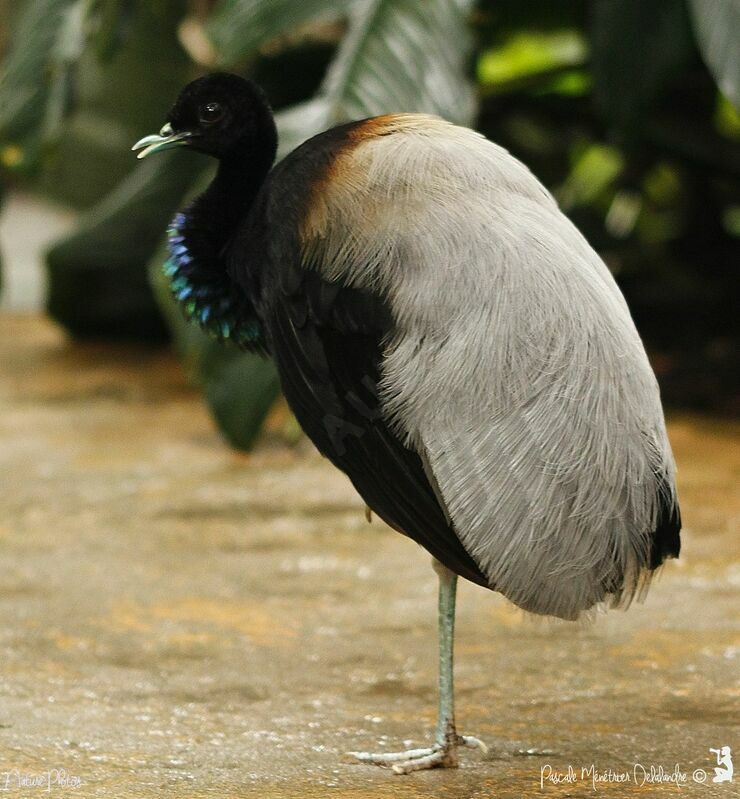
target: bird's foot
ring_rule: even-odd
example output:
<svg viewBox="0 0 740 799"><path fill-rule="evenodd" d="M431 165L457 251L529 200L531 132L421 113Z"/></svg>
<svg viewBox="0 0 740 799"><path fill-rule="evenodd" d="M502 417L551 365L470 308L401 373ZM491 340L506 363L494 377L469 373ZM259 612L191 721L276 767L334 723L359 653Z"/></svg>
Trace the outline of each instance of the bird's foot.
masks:
<svg viewBox="0 0 740 799"><path fill-rule="evenodd" d="M407 774L415 771L440 767L445 768L456 768L458 764L458 747L479 748L483 753L487 753L487 747L482 741L475 737L458 735L453 729L446 734L442 740L429 747L389 753L349 752L349 754L361 762L388 767L398 774Z"/></svg>

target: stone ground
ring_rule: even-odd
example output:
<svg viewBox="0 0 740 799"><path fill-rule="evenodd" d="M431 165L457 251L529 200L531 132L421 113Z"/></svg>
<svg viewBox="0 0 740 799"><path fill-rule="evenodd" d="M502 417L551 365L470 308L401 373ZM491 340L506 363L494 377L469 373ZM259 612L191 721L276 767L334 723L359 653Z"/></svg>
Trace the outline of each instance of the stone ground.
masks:
<svg viewBox="0 0 740 799"><path fill-rule="evenodd" d="M675 416L669 426L679 465L685 528L683 557L663 570L645 603L577 625L530 619L495 594L465 583L459 597L456 677L460 729L486 739L491 753L464 752L461 769L402 776L345 760L347 750L424 744L435 722L435 580L427 558L416 546L378 522L366 525L361 504L344 478L305 446L290 449L270 432L251 456L236 454L223 444L170 354L134 348L71 344L49 323L34 315L5 313L0 321L0 793L15 797L40 797L48 787L28 784L56 769L66 771L67 785L51 785L50 795L147 799L151 797L444 797L737 797L740 784L711 785L711 747L732 746L740 764L738 588L737 427L703 418ZM635 764L673 774L677 763L687 783L634 784ZM594 765L599 772L629 773L630 782L603 782L595 793L580 769ZM542 768L562 772L573 766L577 782L539 785ZM710 772L707 785L694 781L697 768Z"/></svg>

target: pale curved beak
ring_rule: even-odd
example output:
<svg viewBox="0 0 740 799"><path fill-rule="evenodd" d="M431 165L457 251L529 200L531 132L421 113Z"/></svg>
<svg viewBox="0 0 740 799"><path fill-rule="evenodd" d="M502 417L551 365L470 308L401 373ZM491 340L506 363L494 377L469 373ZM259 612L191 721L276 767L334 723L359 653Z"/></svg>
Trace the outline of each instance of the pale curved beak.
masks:
<svg viewBox="0 0 740 799"><path fill-rule="evenodd" d="M146 136L135 143L132 148L132 151L141 150L137 155L137 159L141 159L152 153L187 144L192 134L186 131L178 133L174 133L170 124L167 122L158 134Z"/></svg>

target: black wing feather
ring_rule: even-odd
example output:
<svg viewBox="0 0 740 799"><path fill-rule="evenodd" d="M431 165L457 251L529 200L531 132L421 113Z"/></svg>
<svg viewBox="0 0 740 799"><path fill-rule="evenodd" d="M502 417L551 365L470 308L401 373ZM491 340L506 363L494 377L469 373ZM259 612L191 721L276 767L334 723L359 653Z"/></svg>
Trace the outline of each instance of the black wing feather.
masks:
<svg viewBox="0 0 740 799"><path fill-rule="evenodd" d="M382 415L378 393L379 368L383 338L391 325L388 310L379 298L367 292L324 281L318 273L295 266L269 304L267 317L272 349L287 399L302 426L317 448L348 476L369 507L388 524L412 538L453 571L480 585L488 582L453 531L429 481L419 455L402 444Z"/></svg>
<svg viewBox="0 0 740 799"><path fill-rule="evenodd" d="M488 581L459 541L428 479L420 455L405 447L384 419L380 406L378 386L383 341L393 326L387 305L377 295L327 280L301 261L300 226L318 181L326 178L339 151L349 145L348 134L361 122L335 128L303 144L273 169L251 212L227 249L227 265L231 278L254 305L265 328L267 346L276 363L285 397L302 427L322 454L347 475L370 508L391 526L415 540L456 573L484 586Z"/></svg>

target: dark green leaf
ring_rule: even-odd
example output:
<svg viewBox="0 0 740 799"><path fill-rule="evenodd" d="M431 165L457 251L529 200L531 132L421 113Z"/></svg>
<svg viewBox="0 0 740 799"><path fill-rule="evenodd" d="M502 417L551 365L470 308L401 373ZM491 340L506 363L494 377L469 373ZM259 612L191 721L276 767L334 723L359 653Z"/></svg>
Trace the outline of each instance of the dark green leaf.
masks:
<svg viewBox="0 0 740 799"><path fill-rule="evenodd" d="M105 199L83 217L78 228L71 236L56 244L48 253L49 285L48 309L50 314L75 335L136 338L146 340L152 337L162 338L164 328L148 282L146 267L169 220L198 171L203 167L203 163L182 153L167 153L158 158L140 162L132 173Z"/></svg>
<svg viewBox="0 0 740 799"><path fill-rule="evenodd" d="M92 33L92 39L96 54L101 60L107 60L112 57L125 40L127 32L131 29L135 14L135 8L137 0L97 0L93 8L92 14L94 27Z"/></svg>
<svg viewBox="0 0 740 799"><path fill-rule="evenodd" d="M597 109L627 141L637 135L644 117L664 87L686 64L694 52L685 0L597 0L593 4L591 32L591 56L593 67L594 91Z"/></svg>
<svg viewBox="0 0 740 799"><path fill-rule="evenodd" d="M240 449L250 450L261 429L265 418L280 392L280 386L274 363L258 355L243 353L216 343L211 343L205 354L202 374L203 388L207 402L221 430L232 445Z"/></svg>
<svg viewBox="0 0 740 799"><path fill-rule="evenodd" d="M107 61L101 61L95 52L94 39L88 43L76 64L74 79L75 105L65 118L54 147L45 160L40 188L60 201L88 207L98 201L115 187L135 165L136 160L129 151L134 141L161 128L167 110L190 75L190 64L177 39L176 31L185 9L185 0L159 0L155 3L138 3L125 41Z"/></svg>
<svg viewBox="0 0 740 799"><path fill-rule="evenodd" d="M11 159L3 158L5 167L26 169L33 167L37 160L50 85L47 70L59 31L63 26L65 13L73 4L74 0L35 0L24 5L14 22L11 47L0 68L0 146L10 147Z"/></svg>
<svg viewBox="0 0 740 799"><path fill-rule="evenodd" d="M479 18L478 28L484 33L486 43L501 36L508 37L512 31L528 30L541 32L547 30L561 30L574 27L584 28L587 20L590 0L510 0L480 0L477 5Z"/></svg>

